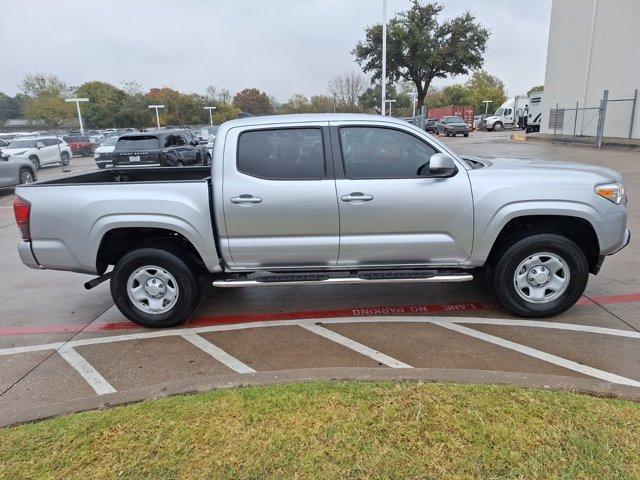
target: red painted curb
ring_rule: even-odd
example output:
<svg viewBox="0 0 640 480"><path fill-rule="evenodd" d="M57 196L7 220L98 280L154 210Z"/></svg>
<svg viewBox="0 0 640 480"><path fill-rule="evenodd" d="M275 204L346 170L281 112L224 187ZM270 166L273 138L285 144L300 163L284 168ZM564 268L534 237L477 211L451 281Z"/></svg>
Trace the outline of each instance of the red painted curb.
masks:
<svg viewBox="0 0 640 480"><path fill-rule="evenodd" d="M494 310L499 308L498 304L493 302L475 302L471 303L441 304L366 307L330 310L286 312L255 314L248 314L209 316L194 318L185 325L190 327L278 320L313 319L344 317L386 316L419 315L438 313L463 312L490 310ZM0 336L57 333L100 332L105 331L138 329L142 327L128 321L118 322L81 324L24 326L8 327L0 327ZM577 304L584 306L599 304L603 305L623 303L640 302L640 293L593 297L592 298L582 297Z"/></svg>

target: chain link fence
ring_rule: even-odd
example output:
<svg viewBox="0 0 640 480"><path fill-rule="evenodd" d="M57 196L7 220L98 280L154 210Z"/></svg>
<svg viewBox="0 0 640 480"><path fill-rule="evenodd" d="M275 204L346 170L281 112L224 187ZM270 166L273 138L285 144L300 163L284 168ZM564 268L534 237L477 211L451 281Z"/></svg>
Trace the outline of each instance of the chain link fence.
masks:
<svg viewBox="0 0 640 480"><path fill-rule="evenodd" d="M634 139L634 124L637 118L636 113L638 105L638 88L633 91L623 92L612 92L605 90L599 102L585 102L582 106L578 101L574 104L561 104L557 102L550 110L548 120L548 129L553 132L553 141L557 143L583 143L587 140L598 148L602 146L605 138L610 137Z"/></svg>

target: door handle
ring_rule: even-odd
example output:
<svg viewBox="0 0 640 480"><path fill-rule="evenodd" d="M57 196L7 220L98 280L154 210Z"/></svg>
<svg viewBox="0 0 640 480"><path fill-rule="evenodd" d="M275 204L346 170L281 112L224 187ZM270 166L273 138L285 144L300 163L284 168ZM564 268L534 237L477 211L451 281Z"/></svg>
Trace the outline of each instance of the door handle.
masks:
<svg viewBox="0 0 640 480"><path fill-rule="evenodd" d="M341 198L342 201L349 202L354 202L359 201L363 202L370 201L374 199L374 196L369 194L365 194L361 192L351 192L353 193L347 195L343 195Z"/></svg>
<svg viewBox="0 0 640 480"><path fill-rule="evenodd" d="M230 198L231 203L236 204L255 204L263 202L262 198L253 196L248 194L242 194L242 195L235 197Z"/></svg>

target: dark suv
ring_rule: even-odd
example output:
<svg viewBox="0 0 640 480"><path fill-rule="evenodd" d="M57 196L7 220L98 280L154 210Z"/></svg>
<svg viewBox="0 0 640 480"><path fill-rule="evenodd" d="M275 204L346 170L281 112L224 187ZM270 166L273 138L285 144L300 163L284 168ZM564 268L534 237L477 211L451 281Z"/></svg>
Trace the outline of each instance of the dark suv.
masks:
<svg viewBox="0 0 640 480"><path fill-rule="evenodd" d="M188 130L163 130L121 135L116 144L112 156L114 166L136 166L140 165L149 166L174 166L205 165L210 163L207 150Z"/></svg>
<svg viewBox="0 0 640 480"><path fill-rule="evenodd" d="M437 134L444 134L448 137L451 136L455 136L458 134L462 134L467 138L469 134L469 125L459 116L444 116L439 119L435 126Z"/></svg>

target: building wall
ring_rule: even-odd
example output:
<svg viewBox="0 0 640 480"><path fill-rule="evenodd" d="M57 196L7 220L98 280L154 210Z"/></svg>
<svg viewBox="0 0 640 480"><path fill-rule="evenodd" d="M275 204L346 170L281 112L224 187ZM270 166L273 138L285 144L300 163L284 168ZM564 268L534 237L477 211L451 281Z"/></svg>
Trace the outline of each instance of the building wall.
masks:
<svg viewBox="0 0 640 480"><path fill-rule="evenodd" d="M551 15L543 104L542 132L553 133L553 129L548 128L549 110L558 103L560 107L575 107L577 101L580 106L598 107L604 90L609 89L609 98L631 98L635 89L640 89L640 0L553 0ZM614 137L628 137L632 102L610 102L607 106L607 112L604 135ZM565 112L564 134L572 134L575 121L577 134L595 135L598 118L597 110L579 112L576 119L573 112ZM633 137L640 140L640 100L636 108Z"/></svg>

